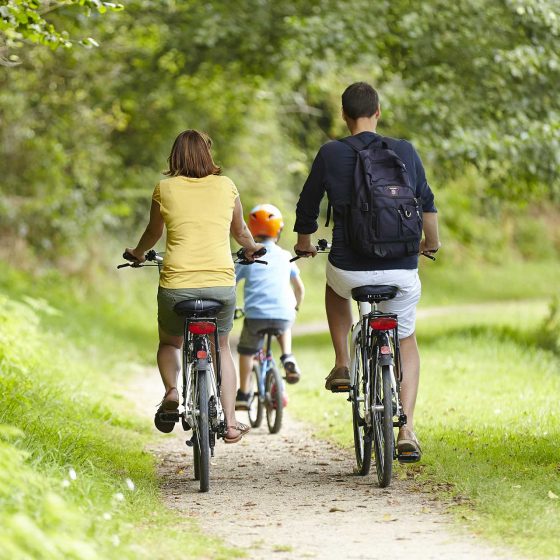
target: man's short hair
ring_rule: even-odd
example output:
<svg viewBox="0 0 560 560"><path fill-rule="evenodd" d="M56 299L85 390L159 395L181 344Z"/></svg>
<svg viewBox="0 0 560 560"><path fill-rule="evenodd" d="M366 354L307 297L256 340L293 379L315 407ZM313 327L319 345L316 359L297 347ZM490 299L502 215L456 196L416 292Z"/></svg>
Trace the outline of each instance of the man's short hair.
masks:
<svg viewBox="0 0 560 560"><path fill-rule="evenodd" d="M357 119L361 117L370 117L376 112L379 107L379 97L377 91L370 85L364 82L356 82L347 87L342 96L342 107L346 116L352 119Z"/></svg>

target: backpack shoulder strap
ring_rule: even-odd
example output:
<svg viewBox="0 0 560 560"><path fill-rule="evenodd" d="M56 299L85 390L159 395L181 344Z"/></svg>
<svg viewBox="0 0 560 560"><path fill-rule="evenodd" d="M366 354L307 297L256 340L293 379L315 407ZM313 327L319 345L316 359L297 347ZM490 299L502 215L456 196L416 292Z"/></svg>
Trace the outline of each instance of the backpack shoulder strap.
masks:
<svg viewBox="0 0 560 560"><path fill-rule="evenodd" d="M351 147L357 153L368 148L375 143L380 143L382 148L388 149L388 145L384 136L377 135L377 137L365 144L360 140L352 136L341 139L339 141Z"/></svg>

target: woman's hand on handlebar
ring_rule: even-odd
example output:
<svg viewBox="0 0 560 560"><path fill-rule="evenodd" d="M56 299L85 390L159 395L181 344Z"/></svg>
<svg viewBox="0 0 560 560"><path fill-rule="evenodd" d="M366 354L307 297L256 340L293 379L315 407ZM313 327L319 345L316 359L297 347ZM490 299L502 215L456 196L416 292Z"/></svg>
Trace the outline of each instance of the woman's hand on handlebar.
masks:
<svg viewBox="0 0 560 560"><path fill-rule="evenodd" d="M264 245L260 243L255 243L254 245L248 248L243 248L244 259L250 262L252 262L259 257L263 256L266 252L266 249Z"/></svg>
<svg viewBox="0 0 560 560"><path fill-rule="evenodd" d="M146 261L145 256L143 252L139 252L134 249L130 248L126 248L123 257L128 260L133 260L129 258L128 258L127 254L128 255L132 256L135 260L137 262L142 263Z"/></svg>

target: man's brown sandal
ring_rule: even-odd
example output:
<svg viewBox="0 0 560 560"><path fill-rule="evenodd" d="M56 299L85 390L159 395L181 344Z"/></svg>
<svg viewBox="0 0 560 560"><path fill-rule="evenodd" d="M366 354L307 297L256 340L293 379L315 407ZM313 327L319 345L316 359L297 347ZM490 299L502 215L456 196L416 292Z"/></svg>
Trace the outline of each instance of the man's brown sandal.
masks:
<svg viewBox="0 0 560 560"><path fill-rule="evenodd" d="M334 367L329 374L326 379L325 384L325 388L333 392L348 392L350 389L350 383L349 368L342 366L344 367Z"/></svg>
<svg viewBox="0 0 560 560"><path fill-rule="evenodd" d="M413 463L421 460L422 452L420 445L416 436L413 431L403 426L399 432L397 440L397 456L400 463Z"/></svg>

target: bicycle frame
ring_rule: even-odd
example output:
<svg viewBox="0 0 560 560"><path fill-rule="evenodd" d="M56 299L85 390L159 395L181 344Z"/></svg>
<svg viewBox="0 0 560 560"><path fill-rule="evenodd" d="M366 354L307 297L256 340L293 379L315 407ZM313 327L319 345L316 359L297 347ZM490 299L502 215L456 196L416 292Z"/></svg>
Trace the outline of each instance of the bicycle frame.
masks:
<svg viewBox="0 0 560 560"><path fill-rule="evenodd" d="M196 401L197 389L197 381L200 375L205 375L207 380L208 396L215 409L210 412L210 426L212 434L211 441L211 455L214 456L215 435L223 437L225 430L225 423L223 419L223 411L220 400L221 384L220 352L217 329L213 332L213 340L217 362L214 367L209 334L194 334L190 332L189 326L197 322L214 323L217 328L216 319L210 318L189 318L185 321L184 332L184 341L182 357L183 383L182 391L183 403L183 421L187 423L189 427L197 426L198 410Z"/></svg>
<svg viewBox="0 0 560 560"><path fill-rule="evenodd" d="M272 345L272 335L267 333L265 345L258 352L257 356L259 376L258 381L258 388L259 398L264 400L266 390L265 385L267 373L273 364L273 359L271 347Z"/></svg>
<svg viewBox="0 0 560 560"><path fill-rule="evenodd" d="M352 327L352 347L355 347L359 338L362 361L370 364L369 371L374 372L372 366L376 363L389 366L392 390L396 403L395 415L398 419L394 424L395 428L406 424L406 416L403 412L400 400L400 385L402 381L402 372L400 360L400 348L398 334L398 325L393 329L375 331L369 324L370 319L379 318L396 318L396 315L378 311L377 305L359 301L358 305L360 320ZM350 385L355 385L356 366L350 368ZM366 408L366 422L371 422L370 417L373 411ZM365 395L371 391L364 391ZM368 385L369 380L365 380Z"/></svg>

